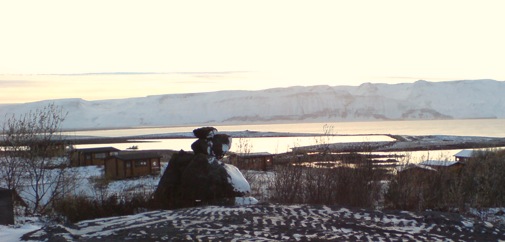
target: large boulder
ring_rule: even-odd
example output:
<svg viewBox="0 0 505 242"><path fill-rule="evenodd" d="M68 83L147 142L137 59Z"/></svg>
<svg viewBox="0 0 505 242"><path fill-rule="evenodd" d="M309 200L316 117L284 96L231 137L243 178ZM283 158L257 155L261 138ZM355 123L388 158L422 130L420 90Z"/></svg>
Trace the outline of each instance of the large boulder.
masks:
<svg viewBox="0 0 505 242"><path fill-rule="evenodd" d="M182 150L179 153L173 154L165 171L163 175L160 180L156 190L154 194L154 199L158 207L163 208L172 208L183 207L180 197L181 197L181 191L180 187L182 174L191 161L194 157L193 153L188 153Z"/></svg>
<svg viewBox="0 0 505 242"><path fill-rule="evenodd" d="M250 186L242 174L235 166L221 162L221 159L231 147L231 137L225 134L216 134L217 130L212 127L204 127L199 129L195 129L193 132L198 139L191 146L193 153L182 151L173 155L164 173L154 194L154 198L159 207L169 209L194 206L200 204L234 204L236 197L244 197L250 193Z"/></svg>

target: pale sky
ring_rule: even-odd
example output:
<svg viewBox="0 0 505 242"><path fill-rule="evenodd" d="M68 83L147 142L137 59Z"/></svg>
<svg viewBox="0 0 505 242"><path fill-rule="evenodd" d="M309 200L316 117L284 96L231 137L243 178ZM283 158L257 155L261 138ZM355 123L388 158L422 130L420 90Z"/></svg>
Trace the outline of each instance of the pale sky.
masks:
<svg viewBox="0 0 505 242"><path fill-rule="evenodd" d="M126 0L46 1L0 0L0 103L13 103L62 98L82 98L90 100L145 96L149 95L234 89L252 90L299 85L358 85L364 82L396 83L411 82L420 79L435 81L469 79L488 79L505 80L505 13L505 1L426 0L420 1L358 1L322 1L270 0L238 1L130 1ZM118 72L145 72L157 74L127 75L64 75L60 74L111 73Z"/></svg>

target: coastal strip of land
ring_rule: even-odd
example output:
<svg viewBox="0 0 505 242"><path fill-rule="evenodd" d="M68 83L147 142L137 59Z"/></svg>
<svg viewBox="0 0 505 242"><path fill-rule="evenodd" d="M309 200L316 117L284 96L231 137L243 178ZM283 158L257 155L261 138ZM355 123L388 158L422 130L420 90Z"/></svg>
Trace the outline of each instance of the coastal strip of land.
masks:
<svg viewBox="0 0 505 242"><path fill-rule="evenodd" d="M270 132L263 132L246 130L242 131L223 132L235 138L265 138L288 137L312 137L335 136L387 136L391 138L391 141L353 142L325 143L314 145L297 147L293 148L293 152L316 152L320 151L339 152L382 152L436 150L461 149L475 149L505 147L505 138L495 137L467 136L441 135L426 135L418 136L410 135L376 134L328 134L306 133ZM89 136L66 136L62 138L67 142L73 144L92 144L125 143L154 142L161 139L194 139L193 132L181 132L179 133L165 133L115 137Z"/></svg>

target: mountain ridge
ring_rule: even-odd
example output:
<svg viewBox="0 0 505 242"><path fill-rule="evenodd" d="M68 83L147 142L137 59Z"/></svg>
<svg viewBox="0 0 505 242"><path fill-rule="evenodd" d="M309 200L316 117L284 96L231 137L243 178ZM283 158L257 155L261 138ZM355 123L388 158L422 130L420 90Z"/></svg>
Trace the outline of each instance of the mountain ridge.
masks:
<svg viewBox="0 0 505 242"><path fill-rule="evenodd" d="M223 91L196 93L154 95L143 97L89 101L79 98L49 100L20 104L0 104L0 123L10 115L19 115L51 103L62 107L68 114L63 126L64 129L124 128L128 127L153 126L243 124L281 122L326 122L349 121L385 120L452 119L500 118L505 118L505 82L487 79L438 82L418 81L411 83L390 84L378 83L364 83L358 86L331 86L327 85L309 86L297 86L267 89L258 91Z"/></svg>

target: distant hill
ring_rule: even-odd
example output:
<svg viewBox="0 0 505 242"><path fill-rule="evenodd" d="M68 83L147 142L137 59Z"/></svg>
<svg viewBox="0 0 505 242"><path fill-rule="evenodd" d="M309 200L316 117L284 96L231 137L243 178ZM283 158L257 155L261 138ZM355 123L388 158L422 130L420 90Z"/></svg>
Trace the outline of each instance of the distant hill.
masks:
<svg viewBox="0 0 505 242"><path fill-rule="evenodd" d="M365 83L359 86L299 86L284 88L277 88L258 91L223 91L203 93L158 95L137 98L91 101L75 99L47 100L33 103L0 105L0 122L4 121L6 114L14 113L19 114L52 103L61 106L69 113L64 123L64 129L116 128L146 126L241 124L276 122L318 122L376 120L454 119L493 118L505 118L505 82L492 80L469 80L442 82L430 82L421 80L414 83L392 84L379 84Z"/></svg>

